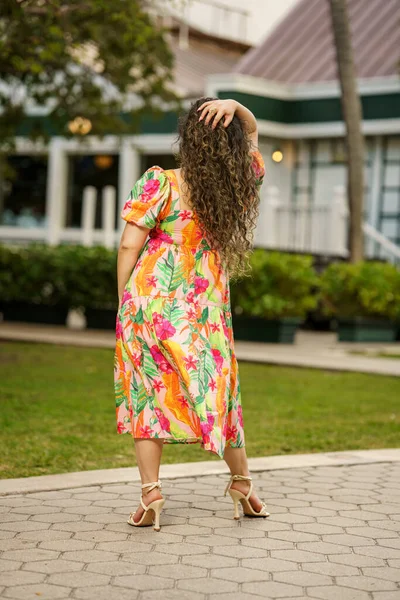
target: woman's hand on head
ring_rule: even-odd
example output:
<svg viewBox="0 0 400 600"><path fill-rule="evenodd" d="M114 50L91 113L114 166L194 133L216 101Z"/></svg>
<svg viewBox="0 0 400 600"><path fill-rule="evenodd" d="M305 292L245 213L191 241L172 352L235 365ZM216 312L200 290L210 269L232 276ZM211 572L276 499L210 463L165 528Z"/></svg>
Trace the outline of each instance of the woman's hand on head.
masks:
<svg viewBox="0 0 400 600"><path fill-rule="evenodd" d="M200 112L199 122L204 119L204 124L207 125L211 122L212 129L215 129L219 121L223 118L223 126L226 127L232 122L234 115L237 109L238 103L234 100L227 99L225 100L213 100L205 102L198 108L198 112Z"/></svg>

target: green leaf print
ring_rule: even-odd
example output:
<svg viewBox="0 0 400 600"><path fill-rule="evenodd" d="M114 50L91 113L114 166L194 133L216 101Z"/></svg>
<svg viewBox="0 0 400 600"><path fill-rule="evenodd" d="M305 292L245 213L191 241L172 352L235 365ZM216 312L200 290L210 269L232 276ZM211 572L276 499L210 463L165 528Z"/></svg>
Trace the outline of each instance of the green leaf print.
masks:
<svg viewBox="0 0 400 600"><path fill-rule="evenodd" d="M173 271L173 275L171 279L169 290L174 291L179 288L181 284L185 281L185 270L182 264L183 263L180 263L174 267Z"/></svg>
<svg viewBox="0 0 400 600"><path fill-rule="evenodd" d="M164 290L165 291L169 290L170 284L173 276L174 266L174 261L173 254L172 250L169 250L167 258L160 262L158 266L158 281L161 285Z"/></svg>
<svg viewBox="0 0 400 600"><path fill-rule="evenodd" d="M115 383L115 388L116 406L118 407L123 403L125 399L125 395L123 381L124 380L120 379Z"/></svg>
<svg viewBox="0 0 400 600"><path fill-rule="evenodd" d="M149 397L145 388L143 384L141 383L138 390L137 391L136 400L133 404L133 409L135 418L136 416L137 418L144 409L148 403L149 401Z"/></svg>
<svg viewBox="0 0 400 600"><path fill-rule="evenodd" d="M142 367L144 372L150 380L159 377L159 373L155 362L153 358L147 345L143 345L143 349L142 360L143 360Z"/></svg>
<svg viewBox="0 0 400 600"><path fill-rule="evenodd" d="M199 322L204 325L207 321L209 313L209 311L208 307L205 307L202 312L201 317L200 316Z"/></svg>
<svg viewBox="0 0 400 600"><path fill-rule="evenodd" d="M172 222L178 219L179 217L179 212L181 211L174 211L173 213L169 215L165 218L163 220L164 224L166 222Z"/></svg>
<svg viewBox="0 0 400 600"><path fill-rule="evenodd" d="M131 316L131 321L136 323L140 325L144 324L143 312L142 307L140 307L136 314L137 315Z"/></svg>
<svg viewBox="0 0 400 600"><path fill-rule="evenodd" d="M164 305L162 313L163 317L171 322L173 326L177 328L179 326L181 319L184 315L185 311L178 306L177 298L172 301L166 301Z"/></svg>

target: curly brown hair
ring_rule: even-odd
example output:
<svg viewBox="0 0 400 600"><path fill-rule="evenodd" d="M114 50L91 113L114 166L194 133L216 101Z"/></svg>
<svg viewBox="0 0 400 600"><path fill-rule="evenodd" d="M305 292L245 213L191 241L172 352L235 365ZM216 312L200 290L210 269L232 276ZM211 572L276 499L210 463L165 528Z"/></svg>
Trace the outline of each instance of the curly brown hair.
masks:
<svg viewBox="0 0 400 600"><path fill-rule="evenodd" d="M188 112L179 119L178 133L179 149L177 157L181 170L185 198L193 210L196 220L212 250L218 252L223 265L231 276L236 277L247 274L249 270L249 258L253 241L253 234L258 214L259 199L255 173L252 167L251 141L245 131L239 118L235 114L231 123L225 128L222 119L214 130L198 118L200 114L197 110L205 101L217 99L210 97L202 97L193 103Z"/></svg>

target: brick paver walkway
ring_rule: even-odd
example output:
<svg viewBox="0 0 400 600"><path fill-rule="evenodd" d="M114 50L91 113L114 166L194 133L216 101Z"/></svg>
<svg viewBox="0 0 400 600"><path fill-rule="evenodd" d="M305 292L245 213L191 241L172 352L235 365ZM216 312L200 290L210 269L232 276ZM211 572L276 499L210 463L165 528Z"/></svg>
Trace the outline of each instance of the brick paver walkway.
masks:
<svg viewBox="0 0 400 600"><path fill-rule="evenodd" d="M234 522L231 499L222 495L228 475L189 477L163 481L163 490L167 500L162 517L162 530L158 534L150 528L134 529L126 524L127 513L136 506L140 490L139 483L110 484L32 493L0 496L0 598L51 600L73 598L79 600L201 600L300 599L339 600L400 600L400 462L384 462L373 464L295 468L252 473L260 494L268 505L271 517L265 520L245 518Z"/></svg>

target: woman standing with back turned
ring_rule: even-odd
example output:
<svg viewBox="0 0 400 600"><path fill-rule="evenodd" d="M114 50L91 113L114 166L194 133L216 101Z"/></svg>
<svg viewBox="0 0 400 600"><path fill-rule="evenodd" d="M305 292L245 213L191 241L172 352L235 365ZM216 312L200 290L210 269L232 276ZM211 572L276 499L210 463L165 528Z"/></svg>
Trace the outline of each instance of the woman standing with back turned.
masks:
<svg viewBox="0 0 400 600"><path fill-rule="evenodd" d="M127 222L121 238L118 254L118 286L119 304L116 327L115 382L118 433L133 435L143 491L138 510L129 516L128 523L134 526L154 525L155 530L160 530L160 513L165 501L161 494L159 468L164 443L200 443L203 448L225 459L232 475L224 493L229 491L234 503L234 518L239 519L239 501L245 515L268 517L266 506L254 493L246 456L237 361L235 357L230 305L229 276L245 272L252 243L252 235L258 213L258 191L264 175L264 162L257 148L258 138L256 121L252 113L237 101L202 98L195 102L179 124L179 169L164 170L158 165L148 169L135 184L121 213Z"/></svg>

